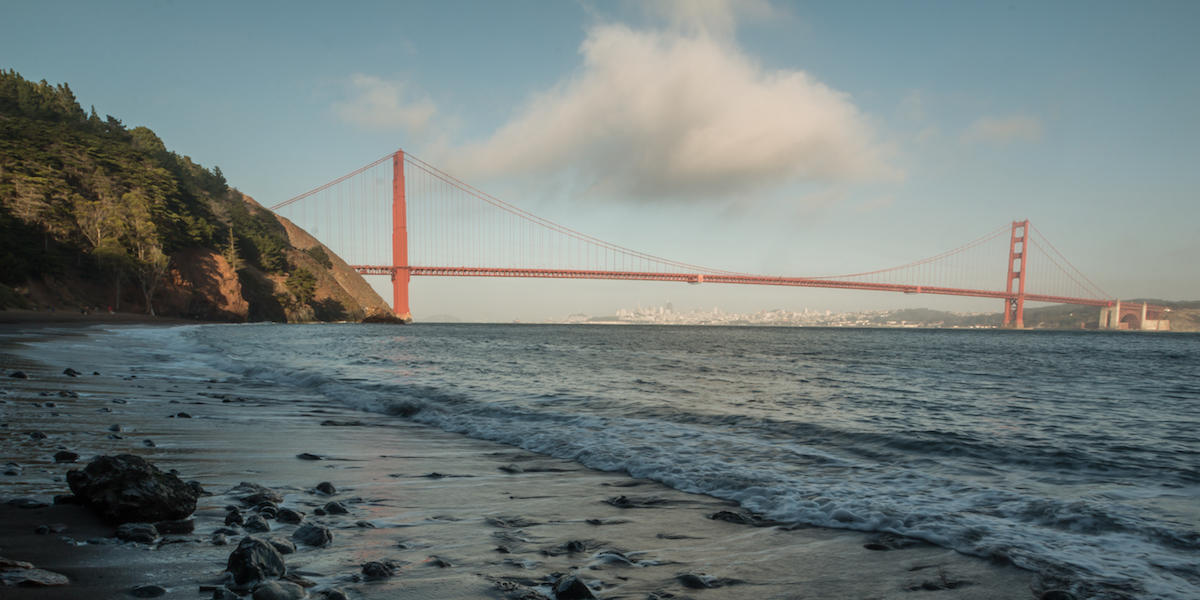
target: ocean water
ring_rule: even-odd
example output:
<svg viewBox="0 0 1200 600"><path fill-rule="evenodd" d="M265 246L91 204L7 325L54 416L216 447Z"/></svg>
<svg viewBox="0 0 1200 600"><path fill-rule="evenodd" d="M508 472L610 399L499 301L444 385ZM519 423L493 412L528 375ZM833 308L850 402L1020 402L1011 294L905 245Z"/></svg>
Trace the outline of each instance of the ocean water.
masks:
<svg viewBox="0 0 1200 600"><path fill-rule="evenodd" d="M334 402L492 440L738 502L773 519L848 529L899 533L978 556L1006 560L1068 584L1080 597L1200 599L1200 335L1174 334L765 328L417 324L407 327L356 325L216 325L117 330L122 346L155 368L186 372L200 365L246 379L315 389Z"/></svg>

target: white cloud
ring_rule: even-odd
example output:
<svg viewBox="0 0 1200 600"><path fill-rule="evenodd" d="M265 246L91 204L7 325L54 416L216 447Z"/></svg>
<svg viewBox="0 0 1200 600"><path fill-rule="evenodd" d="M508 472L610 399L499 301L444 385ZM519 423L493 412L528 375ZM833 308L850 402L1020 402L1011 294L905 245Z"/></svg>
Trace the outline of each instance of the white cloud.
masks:
<svg viewBox="0 0 1200 600"><path fill-rule="evenodd" d="M351 96L348 100L334 104L334 110L339 117L348 122L366 129L406 130L412 132L422 132L429 126L437 113L434 103L427 98L414 99L407 96L404 83L385 80L379 77L361 74L355 74L350 78Z"/></svg>
<svg viewBox="0 0 1200 600"><path fill-rule="evenodd" d="M888 164L867 120L846 94L830 88L803 71L765 69L730 41L704 32L725 25L727 3L697 4L692 12L695 22L710 24L692 31L637 31L621 25L596 26L579 49L584 62L573 76L536 95L488 139L458 149L448 158L450 167L467 176L569 172L602 189L647 197L721 197L797 181L832 183L897 178L900 172Z"/></svg>
<svg viewBox="0 0 1200 600"><path fill-rule="evenodd" d="M975 121L967 128L962 137L963 141L970 143L984 143L1005 144L1017 141L1037 141L1041 139L1043 132L1042 123L1035 117L1020 115L1015 115L1004 117L983 117Z"/></svg>

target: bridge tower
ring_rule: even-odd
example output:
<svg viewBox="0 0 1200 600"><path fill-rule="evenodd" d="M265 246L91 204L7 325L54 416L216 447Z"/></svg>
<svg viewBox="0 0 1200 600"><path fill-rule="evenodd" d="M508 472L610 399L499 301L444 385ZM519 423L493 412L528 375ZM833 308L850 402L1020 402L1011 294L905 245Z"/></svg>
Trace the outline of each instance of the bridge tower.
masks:
<svg viewBox="0 0 1200 600"><path fill-rule="evenodd" d="M1003 326L1023 329L1023 307L1025 299L1025 289L1027 268L1027 240L1029 224L1029 219L1022 221L1014 221L1012 225L1006 290L1010 297L1005 299ZM1014 291L1014 280L1018 281L1016 295L1011 297Z"/></svg>
<svg viewBox="0 0 1200 600"><path fill-rule="evenodd" d="M405 191L404 164L404 152L399 150L392 155L393 169L392 212L392 252L393 256L391 277L393 286L393 308L396 316L406 322L411 322L412 318L409 306L409 289L410 275L407 245L407 213Z"/></svg>

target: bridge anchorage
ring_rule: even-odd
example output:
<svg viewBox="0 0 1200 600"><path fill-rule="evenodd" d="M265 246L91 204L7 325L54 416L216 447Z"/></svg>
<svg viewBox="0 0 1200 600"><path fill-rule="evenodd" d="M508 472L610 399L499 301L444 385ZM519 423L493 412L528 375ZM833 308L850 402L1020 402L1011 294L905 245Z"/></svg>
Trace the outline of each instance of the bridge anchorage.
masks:
<svg viewBox="0 0 1200 600"><path fill-rule="evenodd" d="M804 277L772 276L715 269L664 258L604 241L541 217L492 196L401 150L397 151L315 189L270 207L313 235L362 274L391 277L393 311L401 320L410 321L409 287L412 277L495 277L672 281L681 283L792 286L994 298L1003 302L1003 327L1024 328L1025 302L1083 305L1100 308L1100 319L1086 325L1107 329L1168 329L1164 306L1121 302L1102 291L1068 261L1028 220L1015 221L959 247L928 258L885 269L830 276ZM996 256L1002 253L1005 232L1008 244L1007 274L1003 288L995 287Z"/></svg>

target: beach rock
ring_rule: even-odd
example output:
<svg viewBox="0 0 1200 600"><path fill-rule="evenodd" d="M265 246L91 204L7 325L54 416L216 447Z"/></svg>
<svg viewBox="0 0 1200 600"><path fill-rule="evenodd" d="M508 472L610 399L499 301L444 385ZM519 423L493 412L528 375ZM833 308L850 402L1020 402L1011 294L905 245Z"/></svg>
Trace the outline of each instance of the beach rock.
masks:
<svg viewBox="0 0 1200 600"><path fill-rule="evenodd" d="M1075 596L1074 596L1068 592L1061 590L1049 590L1042 593L1038 600L1075 600Z"/></svg>
<svg viewBox="0 0 1200 600"><path fill-rule="evenodd" d="M28 379L28 375L21 371L14 371L8 376L12 378L23 379Z"/></svg>
<svg viewBox="0 0 1200 600"><path fill-rule="evenodd" d="M6 586L33 587L43 587L64 586L70 583L68 577L62 574L34 567L30 564L28 568L0 569L0 583Z"/></svg>
<svg viewBox="0 0 1200 600"><path fill-rule="evenodd" d="M68 530L67 524L59 523L52 524L46 524L40 525L35 529L35 533L39 535L47 535L51 533L62 533Z"/></svg>
<svg viewBox="0 0 1200 600"><path fill-rule="evenodd" d="M149 448L153 448L157 446L157 444L151 439L145 439L142 441L142 445Z"/></svg>
<svg viewBox="0 0 1200 600"><path fill-rule="evenodd" d="M96 457L84 470L72 470L67 473L67 481L73 493L104 518L115 523L180 520L188 517L195 511L198 493L175 475L163 472L142 458L132 455Z"/></svg>
<svg viewBox="0 0 1200 600"><path fill-rule="evenodd" d="M80 455L74 452L64 450L55 453L53 457L56 463L62 463L67 462L71 463L75 462L79 459Z"/></svg>
<svg viewBox="0 0 1200 600"><path fill-rule="evenodd" d="M327 528L323 526L311 524L305 524L298 528L293 532L292 537L296 541L310 546L321 547L330 544L333 538L331 531Z"/></svg>
<svg viewBox="0 0 1200 600"><path fill-rule="evenodd" d="M324 459L319 455L305 452L299 454L295 457L302 460L319 461Z"/></svg>
<svg viewBox="0 0 1200 600"><path fill-rule="evenodd" d="M360 528L376 528L375 524L368 521L362 520L356 521L356 526Z"/></svg>
<svg viewBox="0 0 1200 600"><path fill-rule="evenodd" d="M116 432L121 432L123 428L120 424L114 424L109 426L108 430L111 432L118 433Z"/></svg>
<svg viewBox="0 0 1200 600"><path fill-rule="evenodd" d="M280 508L275 517L278 522L289 524L299 524L303 519L303 514L295 510L288 508Z"/></svg>
<svg viewBox="0 0 1200 600"><path fill-rule="evenodd" d="M256 515L252 515L245 520L243 527L247 532L265 532L270 531L270 526L262 516Z"/></svg>
<svg viewBox="0 0 1200 600"><path fill-rule="evenodd" d="M33 498L16 498L8 501L7 504L16 508L25 509L37 509L46 507L51 505L49 503Z"/></svg>
<svg viewBox="0 0 1200 600"><path fill-rule="evenodd" d="M157 529L154 525L147 523L124 523L117 528L116 537L123 541L151 544L160 537Z"/></svg>
<svg viewBox="0 0 1200 600"><path fill-rule="evenodd" d="M322 600L349 600L349 597L340 589L333 588L324 590L318 593L319 598Z"/></svg>
<svg viewBox="0 0 1200 600"><path fill-rule="evenodd" d="M348 514L349 512L344 505L343 506L340 502L332 501L324 505L323 509L329 514Z"/></svg>
<svg viewBox="0 0 1200 600"><path fill-rule="evenodd" d="M272 537L267 541L282 555L292 554L296 552L296 547L294 543L286 539Z"/></svg>
<svg viewBox="0 0 1200 600"><path fill-rule="evenodd" d="M232 574L235 583L243 586L255 581L285 575L286 569L282 556L271 544L258 538L248 536L242 540L228 558L226 570Z"/></svg>
<svg viewBox="0 0 1200 600"><path fill-rule="evenodd" d="M362 564L361 571L366 580L377 580L389 578L395 575L394 569L390 566L382 562L376 561L373 561Z"/></svg>
<svg viewBox="0 0 1200 600"><path fill-rule="evenodd" d="M554 596L556 600L579 600L596 599L590 588L580 579L574 575L567 575L558 579L555 583L553 589Z"/></svg>
<svg viewBox="0 0 1200 600"><path fill-rule="evenodd" d="M316 487L316 491L322 494L331 496L337 494L336 489L332 483L326 481L319 483Z"/></svg>
<svg viewBox="0 0 1200 600"><path fill-rule="evenodd" d="M130 595L140 598L153 598L162 596L166 594L167 590L161 586L150 584L145 585L140 585L136 586L130 590Z"/></svg>
<svg viewBox="0 0 1200 600"><path fill-rule="evenodd" d="M226 535L222 533L218 532L214 532L210 539L211 543L215 546L223 546L228 544L228 539Z"/></svg>
<svg viewBox="0 0 1200 600"><path fill-rule="evenodd" d="M240 499L243 505L251 507L260 505L264 502L271 502L278 503L283 501L282 495L266 487L249 482L242 482L231 489L229 493Z"/></svg>
<svg viewBox="0 0 1200 600"><path fill-rule="evenodd" d="M213 590L212 600L239 600L240 597L235 593L227 588L222 586Z"/></svg>
<svg viewBox="0 0 1200 600"><path fill-rule="evenodd" d="M244 518L241 512L235 508L227 513L224 522L225 526L241 526L244 522Z"/></svg>
<svg viewBox="0 0 1200 600"><path fill-rule="evenodd" d="M164 535L171 534L185 534L194 532L195 528L195 523L194 519L179 520L161 521L154 524L159 533Z"/></svg>
<svg viewBox="0 0 1200 600"><path fill-rule="evenodd" d="M19 464L11 462L5 464L4 470L4 475L9 476L17 476L22 473L22 469Z"/></svg>
<svg viewBox="0 0 1200 600"><path fill-rule="evenodd" d="M252 596L253 600L302 600L308 596L302 587L294 583L278 581L265 581L254 587Z"/></svg>
<svg viewBox="0 0 1200 600"><path fill-rule="evenodd" d="M53 505L81 505L82 501L76 496L68 494L62 494L53 496Z"/></svg>
<svg viewBox="0 0 1200 600"><path fill-rule="evenodd" d="M32 431L28 433L28 434L31 439L38 440L47 439L48 436L43 432L39 431Z"/></svg>
<svg viewBox="0 0 1200 600"><path fill-rule="evenodd" d="M72 377L77 377L82 374L82 373L72 368L68 367L69 368L64 369L63 374Z"/></svg>

